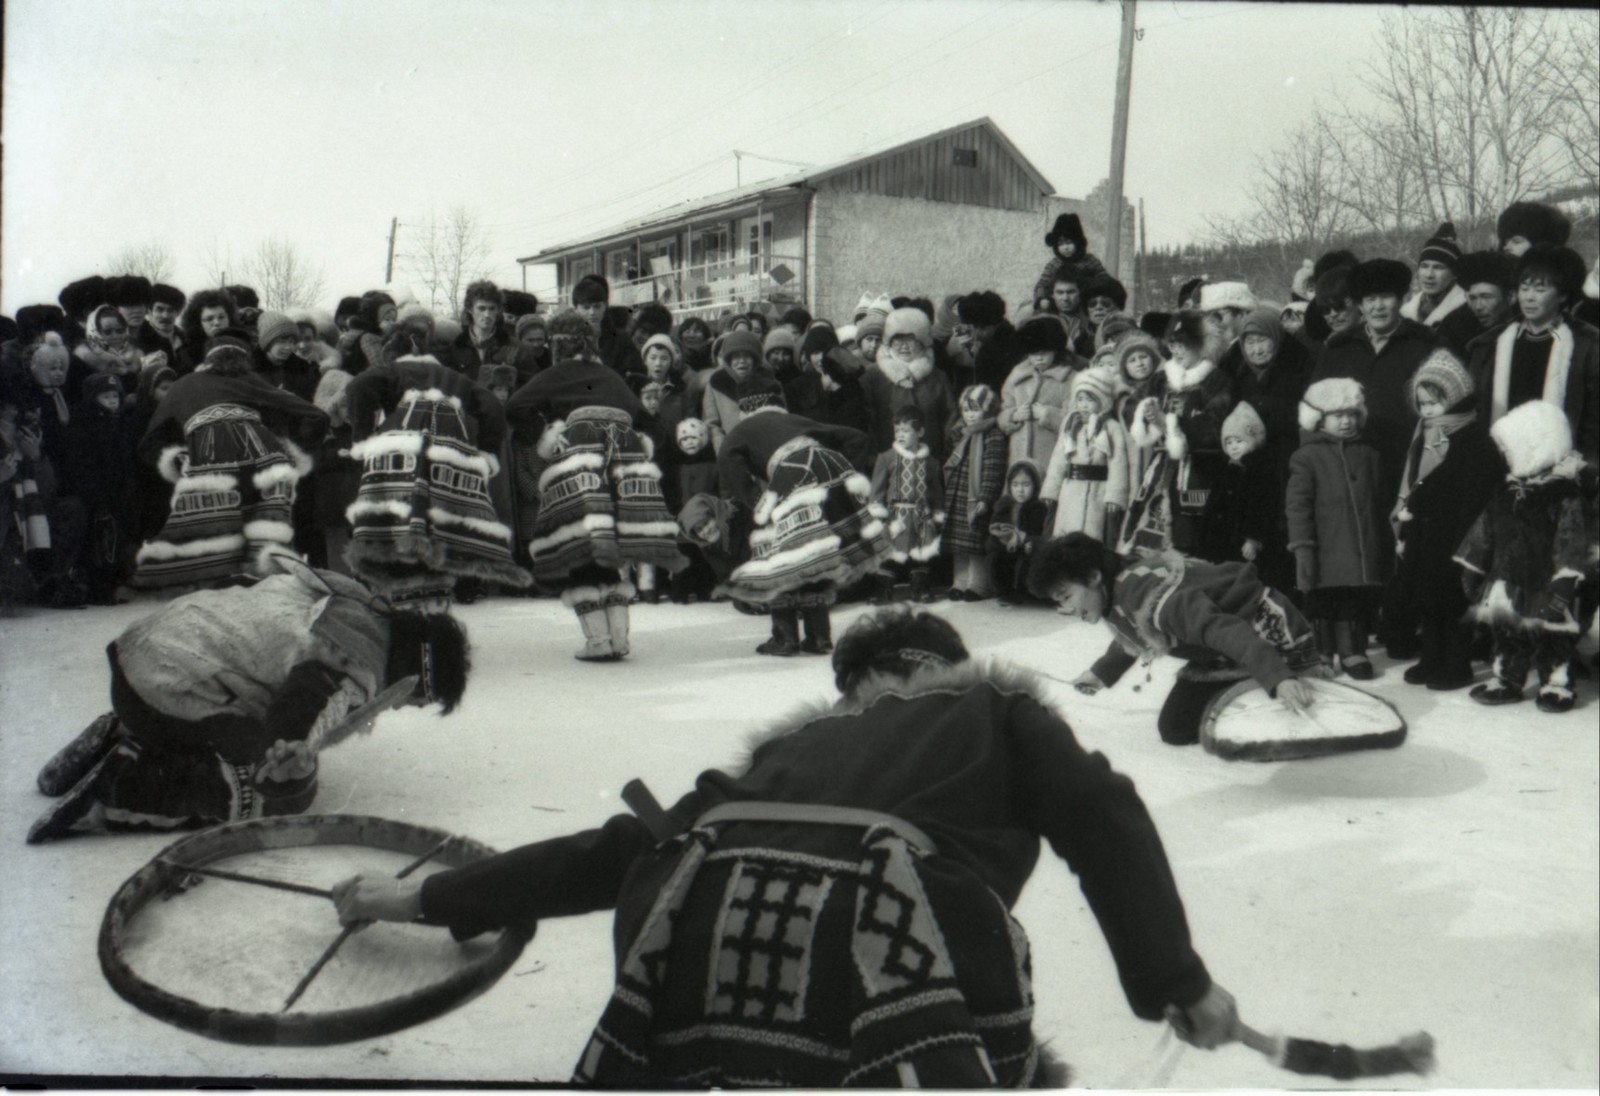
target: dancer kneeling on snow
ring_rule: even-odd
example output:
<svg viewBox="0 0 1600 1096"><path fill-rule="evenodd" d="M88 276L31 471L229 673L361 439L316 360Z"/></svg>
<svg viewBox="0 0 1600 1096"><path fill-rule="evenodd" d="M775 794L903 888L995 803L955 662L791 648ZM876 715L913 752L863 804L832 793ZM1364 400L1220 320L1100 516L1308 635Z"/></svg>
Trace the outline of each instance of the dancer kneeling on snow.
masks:
<svg viewBox="0 0 1600 1096"><path fill-rule="evenodd" d="M170 513L159 533L139 549L133 585L144 587L196 586L247 580L265 573L264 556L272 550L291 546L295 535L292 523L296 483L310 471L312 462L306 451L318 449L329 427L329 416L310 402L274 387L254 369L249 345L230 336L218 336L195 371L178 379L158 406L137 449L140 456L159 467L163 476L175 484Z"/></svg>
<svg viewBox="0 0 1600 1096"><path fill-rule="evenodd" d="M771 611L773 638L757 648L758 653L786 656L804 652L822 654L832 649L829 609L841 591L875 569L891 550L883 522L866 510L871 484L860 471L872 457L869 436L848 427L826 425L788 412L777 402L752 409L725 437L718 458L719 492L724 499L751 516L750 558L733 571L721 591L736 599ZM802 614L807 636L799 639Z"/></svg>
<svg viewBox="0 0 1600 1096"><path fill-rule="evenodd" d="M346 386L353 441L351 456L364 464L357 500L346 510L353 530L346 558L354 572L399 603L426 610L447 611L456 580L467 576L520 588L530 585L532 578L512 561L512 531L498 519L488 493L488 482L497 472L506 419L497 399L485 387L427 357L407 356L365 369Z"/></svg>
<svg viewBox="0 0 1600 1096"><path fill-rule="evenodd" d="M1092 624L1103 619L1115 638L1106 653L1072 684L1087 695L1116 684L1137 661L1147 667L1156 656L1170 653L1186 661L1157 718L1160 737L1170 745L1188 745L1197 742L1208 703L1238 681L1253 677L1267 692L1297 711L1310 707L1313 697L1296 675L1326 676L1326 670L1315 644L1311 625L1287 597L1263 584L1251 563L1210 563L1169 551L1141 553L1125 559L1086 534L1077 533L1043 543L1034 553L1028 576L1029 591Z"/></svg>
<svg viewBox="0 0 1600 1096"><path fill-rule="evenodd" d="M305 811L316 794L317 748L323 735L340 727L347 714L411 674L418 678L412 704L438 703L447 714L464 692L469 665L466 635L450 616L400 613L360 582L332 572L313 569L282 550L269 550L261 562L268 575L252 585L186 594L133 624L109 646L112 711L98 718L44 766L37 780L42 793L64 797L33 825L27 841L37 843L77 832L177 829Z"/></svg>
<svg viewBox="0 0 1600 1096"><path fill-rule="evenodd" d="M1156 828L1131 781L1082 745L1022 671L972 660L956 629L937 615L886 609L859 619L841 639L832 659L840 701L799 713L762 734L743 773L706 771L668 812L645 803L650 820L619 814L597 829L529 845L424 880L356 877L332 888L339 915L347 924L370 918L448 926L457 936L603 909L616 909L616 988L575 1070L576 1083L625 1088L662 1086L929 1087L1061 1086L1065 1073L1034 1039L1027 935L1009 913L1034 869L1043 837L1070 865L1103 931L1130 1007L1141 1019L1169 1018L1195 1044L1211 1048L1239 1035L1232 995L1212 981L1190 941L1184 910Z"/></svg>
<svg viewBox="0 0 1600 1096"><path fill-rule="evenodd" d="M540 505L530 546L535 580L542 586L561 588L562 601L576 613L586 642L574 657L587 661L610 661L629 655L629 603L637 590L620 575L624 565L653 565L673 574L688 564L675 545L678 527L665 502L651 443L632 426L645 409L622 376L600 361L590 326L580 313L569 309L554 315L548 325L553 364L515 392L506 406L506 418L524 444L535 444L548 465L539 477Z"/></svg>

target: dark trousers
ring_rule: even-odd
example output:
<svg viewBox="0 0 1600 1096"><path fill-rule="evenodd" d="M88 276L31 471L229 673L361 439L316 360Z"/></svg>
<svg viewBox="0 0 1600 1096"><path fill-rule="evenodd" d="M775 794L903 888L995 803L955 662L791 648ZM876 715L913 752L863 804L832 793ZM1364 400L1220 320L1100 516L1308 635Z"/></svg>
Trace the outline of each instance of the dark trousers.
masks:
<svg viewBox="0 0 1600 1096"><path fill-rule="evenodd" d="M1235 684L1237 680L1205 681L1186 680L1180 677L1169 692L1158 716L1158 731L1163 742L1172 745L1192 745L1199 740L1201 724L1207 708L1213 699Z"/></svg>

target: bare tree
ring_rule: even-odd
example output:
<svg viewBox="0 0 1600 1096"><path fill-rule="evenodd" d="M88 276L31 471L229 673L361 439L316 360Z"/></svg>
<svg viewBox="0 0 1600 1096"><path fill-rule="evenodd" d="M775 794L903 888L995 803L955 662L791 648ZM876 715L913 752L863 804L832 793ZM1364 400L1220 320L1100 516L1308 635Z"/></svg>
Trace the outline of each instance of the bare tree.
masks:
<svg viewBox="0 0 1600 1096"><path fill-rule="evenodd" d="M463 205L454 205L442 219L434 210L422 221L403 226L409 234L401 265L428 294L431 308L435 313L453 315L461 306L462 295L468 283L488 276L489 239L476 213Z"/></svg>
<svg viewBox="0 0 1600 1096"><path fill-rule="evenodd" d="M158 241L152 241L125 247L108 258L103 266L107 275L135 274L144 276L152 282L166 282L172 277L175 270L175 259L165 244Z"/></svg>
<svg viewBox="0 0 1600 1096"><path fill-rule="evenodd" d="M259 243L254 252L243 261L240 268L243 277L258 292L263 308L278 310L296 307L307 307L319 303L323 290L323 272L321 266L314 267L288 238L279 236L266 238Z"/></svg>
<svg viewBox="0 0 1600 1096"><path fill-rule="evenodd" d="M1576 179L1591 195L1600 191L1600 67L1594 60L1600 53L1600 14L1589 11L1563 13L1566 24L1558 37L1554 62L1543 70L1544 93L1559 106L1556 130Z"/></svg>

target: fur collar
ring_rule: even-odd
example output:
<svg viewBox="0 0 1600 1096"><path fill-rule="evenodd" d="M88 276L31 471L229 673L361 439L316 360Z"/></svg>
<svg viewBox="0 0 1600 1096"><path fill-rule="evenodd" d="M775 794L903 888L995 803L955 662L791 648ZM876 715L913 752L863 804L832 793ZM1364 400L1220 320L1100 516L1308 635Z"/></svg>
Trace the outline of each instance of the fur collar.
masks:
<svg viewBox="0 0 1600 1096"><path fill-rule="evenodd" d="M893 443L892 448L897 456L905 460L923 460L928 458L931 453L925 444L919 444L917 450L911 451L902 447L897 443Z"/></svg>
<svg viewBox="0 0 1600 1096"><path fill-rule="evenodd" d="M1402 318L1424 323L1427 327L1436 329L1448 315L1460 308L1466 307L1468 303L1466 295L1458 283L1454 283L1425 320L1418 319L1423 295L1420 291L1404 303L1399 310Z"/></svg>
<svg viewBox="0 0 1600 1096"><path fill-rule="evenodd" d="M1174 358L1163 363L1163 373L1166 379L1169 391L1174 393L1197 387L1203 383L1217 368L1214 362L1208 359L1204 359L1187 368L1178 364Z"/></svg>
<svg viewBox="0 0 1600 1096"><path fill-rule="evenodd" d="M924 380L933 372L934 364L931 354L914 359L909 362L903 362L887 354L880 354L877 364L879 369L887 379L897 386L910 388Z"/></svg>

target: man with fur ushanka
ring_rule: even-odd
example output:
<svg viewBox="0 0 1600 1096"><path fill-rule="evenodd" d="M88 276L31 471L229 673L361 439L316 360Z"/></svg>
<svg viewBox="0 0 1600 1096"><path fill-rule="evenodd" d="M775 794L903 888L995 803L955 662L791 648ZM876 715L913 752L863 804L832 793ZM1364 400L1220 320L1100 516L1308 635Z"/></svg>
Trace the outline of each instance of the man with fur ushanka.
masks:
<svg viewBox="0 0 1600 1096"><path fill-rule="evenodd" d="M973 384L984 384L999 392L1012 369L1022 357L1015 344L1016 331L1006 316L1006 302L991 289L966 294L958 299L955 306L957 323L947 346L952 367L961 379L954 387L960 389Z"/></svg>
<svg viewBox="0 0 1600 1096"><path fill-rule="evenodd" d="M841 700L795 713L755 736L749 759L736 773L709 770L652 825L625 813L594 829L529 845L424 880L356 877L332 888L341 920L372 918L447 926L459 934L615 908L616 987L575 1069L574 1082L601 1087L1060 1087L1068 1082L1064 1065L1035 1037L1026 929L1010 914L1038 861L1042 839L1068 862L1103 933L1127 1002L1142 1020L1169 1019L1184 1040L1209 1049L1239 1036L1238 1008L1198 957L1159 834L1131 781L1080 745L1041 684L1020 669L971 657L955 628L932 614L885 611L860 618L839 643L832 662ZM755 917L751 898L781 892L786 904ZM1066 1034L1042 1042L1071 1051ZM783 945L783 963L763 961Z"/></svg>

